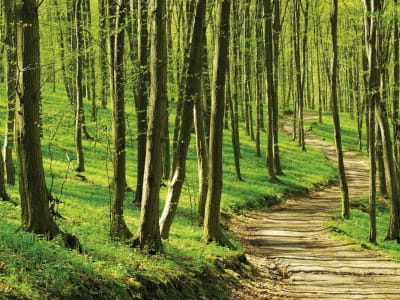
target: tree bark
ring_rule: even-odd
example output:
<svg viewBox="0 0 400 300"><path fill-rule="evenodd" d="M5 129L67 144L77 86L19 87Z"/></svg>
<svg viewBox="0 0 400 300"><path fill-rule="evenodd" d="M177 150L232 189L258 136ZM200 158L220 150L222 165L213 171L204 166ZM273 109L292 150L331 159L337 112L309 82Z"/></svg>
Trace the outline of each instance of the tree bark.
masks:
<svg viewBox="0 0 400 300"><path fill-rule="evenodd" d="M102 108L106 110L107 103L109 84L107 78L108 63L107 62L107 0L99 0L98 4L99 14L99 49L100 71L100 100Z"/></svg>
<svg viewBox="0 0 400 300"><path fill-rule="evenodd" d="M273 75L274 71L273 68L274 66L272 57L273 55L273 26L272 20L273 12L272 7L271 0L264 0L264 9L265 19L264 23L265 37L265 45L267 54L265 60L266 80L266 84L268 112L268 129L267 152L267 164L269 176L269 180L272 182L278 182L278 178L276 177L276 173L274 161L274 100L275 92L274 79Z"/></svg>
<svg viewBox="0 0 400 300"><path fill-rule="evenodd" d="M334 124L335 138L336 148L338 163L338 167L341 190L342 198L342 217L346 219L350 219L350 208L348 188L345 171L343 154L341 134L340 125L340 120L338 108L337 82L338 60L338 46L337 35L338 13L338 0L333 0L332 4L331 23L332 45L332 52L333 56L332 60L331 83L331 97L333 118Z"/></svg>
<svg viewBox="0 0 400 300"><path fill-rule="evenodd" d="M274 170L277 175L284 175L282 169L280 160L279 139L279 114L278 110L279 106L279 94L278 90L279 70L279 57L280 53L279 49L280 35L281 29L280 4L280 0L273 0L274 17L273 26L273 33L272 37L273 41L273 79L274 83L273 96L273 144L273 150Z"/></svg>
<svg viewBox="0 0 400 300"><path fill-rule="evenodd" d="M75 84L76 88L75 129L75 140L76 148L77 164L76 171L81 172L85 171L83 145L82 146L83 127L83 89L82 85L83 75L83 56L82 52L83 40L82 15L82 0L76 0L74 7L74 19L76 51L76 67Z"/></svg>
<svg viewBox="0 0 400 300"><path fill-rule="evenodd" d="M183 103L181 122L176 149L173 159L171 174L169 181L169 188L165 206L160 220L161 238L168 239L170 230L178 206L178 202L181 194L182 188L185 178L187 153L190 142L191 134L193 123L193 109L196 102L200 101L201 97L201 78L202 66L201 59L203 47L203 24L205 19L206 5L206 0L197 0L196 6L195 19L190 44L190 53L188 71L185 87L185 99Z"/></svg>
<svg viewBox="0 0 400 300"><path fill-rule="evenodd" d="M137 125L137 180L135 200L136 202L140 203L142 198L144 169L146 157L146 142L147 120L148 93L149 77L148 54L148 32L147 28L148 10L148 1L144 0L138 0L138 54L139 68L138 79L137 92L135 104Z"/></svg>
<svg viewBox="0 0 400 300"><path fill-rule="evenodd" d="M244 6L244 50L243 79L244 97L246 116L245 120L247 132L253 142L255 139L253 125L252 94L251 75L252 74L251 51L251 45L250 41L251 37L251 25L250 10L251 0L245 0Z"/></svg>
<svg viewBox="0 0 400 300"><path fill-rule="evenodd" d="M39 234L47 234L50 239L59 233L59 228L49 215L49 196L46 186L43 165L40 138L39 118L40 94L40 46L39 25L37 0L19 0L16 2L17 22L17 63L18 71L16 107L16 143L17 157L19 172L19 188L21 200L22 230Z"/></svg>
<svg viewBox="0 0 400 300"><path fill-rule="evenodd" d="M113 101L113 147L114 145L113 160L114 173L113 182L113 197L111 203L111 216L110 233L111 237L123 239L127 239L133 237L125 223L123 215L123 204L125 199L126 179L126 138L125 109L124 87L125 83L124 72L124 29L128 5L127 0L117 0L116 7L114 38L114 52L113 62L114 70L113 83L114 87Z"/></svg>
<svg viewBox="0 0 400 300"><path fill-rule="evenodd" d="M209 173L209 187L208 192L204 226L203 241L208 242L215 242L220 245L227 246L231 246L231 243L226 239L221 230L220 225L220 210L222 187L222 154L223 132L223 119L225 106L224 95L226 75L228 67L229 32L230 8L231 2L227 0L218 1L217 8L216 31L214 59L212 93L211 121L210 128Z"/></svg>
<svg viewBox="0 0 400 300"><path fill-rule="evenodd" d="M376 244L376 161L375 138L375 114L376 100L379 95L379 68L377 62L376 26L372 16L376 12L375 4L380 2L382 0L363 0L363 2L365 13L364 21L365 27L365 36L366 50L368 59L369 77L368 92L369 96L368 107L369 112L368 117L368 122L369 128L368 132L370 169L369 182L370 187L369 190L369 215L370 219L369 226L369 241Z"/></svg>
<svg viewBox="0 0 400 300"><path fill-rule="evenodd" d="M194 120L196 135L196 143L198 166L199 189L198 202L198 207L197 226L203 226L207 196L208 186L208 175L209 171L208 166L208 154L209 156L207 145L205 133L204 118L203 106L201 102L196 100L194 110Z"/></svg>
<svg viewBox="0 0 400 300"><path fill-rule="evenodd" d="M5 177L7 184L14 185L15 183L15 170L12 157L13 152L14 140L15 103L16 70L15 28L15 5L13 1L9 0L4 0L3 6L4 18L4 43L6 47L5 51L6 59L7 104L6 131L4 145L4 155Z"/></svg>
<svg viewBox="0 0 400 300"><path fill-rule="evenodd" d="M162 0L154 0L152 8L150 12L151 20L151 42L150 63L151 85L149 102L150 104L150 117L147 132L146 157L144 177L140 223L136 237L133 242L133 246L138 246L142 249L146 249L150 253L157 253L163 251L161 240L159 222L159 200L160 184L162 176L162 160L163 140L165 137L165 116L167 104L167 51L166 28L165 16L166 12L166 3Z"/></svg>

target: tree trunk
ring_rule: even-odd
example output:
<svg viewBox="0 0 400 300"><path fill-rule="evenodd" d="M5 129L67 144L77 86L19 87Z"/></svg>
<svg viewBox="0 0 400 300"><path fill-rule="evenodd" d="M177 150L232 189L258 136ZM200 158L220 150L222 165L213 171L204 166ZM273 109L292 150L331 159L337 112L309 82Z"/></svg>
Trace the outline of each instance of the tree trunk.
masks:
<svg viewBox="0 0 400 300"><path fill-rule="evenodd" d="M251 37L251 29L250 8L251 0L245 0L244 7L244 60L243 84L245 100L246 118L246 126L247 132L253 142L255 138L253 126L252 100L252 91L251 80L250 80L252 72L251 63L251 45L250 41Z"/></svg>
<svg viewBox="0 0 400 300"><path fill-rule="evenodd" d="M369 241L376 244L376 162L375 139L375 114L376 100L379 96L379 69L377 61L376 24L372 19L373 14L376 12L375 4L379 3L382 0L363 0L363 3L365 11L364 24L365 22L365 35L366 51L368 59L369 71L369 76L368 93L369 97L368 105L369 115L368 113L369 136L368 134L370 168L369 183L370 187L369 192L369 201L370 209L369 214L370 218L369 227Z"/></svg>
<svg viewBox="0 0 400 300"><path fill-rule="evenodd" d="M227 98L228 105L231 112L231 125L232 129L231 134L232 144L234 155L235 170L236 178L237 181L243 181L243 179L241 175L240 160L240 149L239 132L236 107L235 107L233 103L232 98L230 87L230 75L228 72L226 80L227 83L226 88L228 97Z"/></svg>
<svg viewBox="0 0 400 300"><path fill-rule="evenodd" d="M60 54L61 66L63 77L64 84L65 88L69 101L71 105L74 103L73 86L72 80L68 73L70 69L67 65L65 55L68 43L68 39L66 42L66 34L63 27L65 20L62 16L60 12L60 8L57 0L54 0L54 4L57 16L58 25L59 31L58 38L59 36L59 44Z"/></svg>
<svg viewBox="0 0 400 300"><path fill-rule="evenodd" d="M114 70L113 82L114 88L113 87L114 94L112 95L113 101L113 143L114 147L113 158L114 175L113 180L113 196L111 204L111 216L110 233L111 237L123 239L127 239L133 237L125 223L123 215L123 204L125 199L126 179L126 137L125 110L124 87L125 80L124 75L124 29L126 17L126 12L128 8L127 0L117 0L116 7L114 38L114 52L113 62Z"/></svg>
<svg viewBox="0 0 400 300"><path fill-rule="evenodd" d="M284 175L282 169L280 160L279 147L279 111L278 113L279 103L278 83L279 77L279 53L280 55L279 46L281 28L280 7L280 0L273 0L274 12L273 33L272 37L273 41L273 79L274 83L273 96L273 120L272 118L273 126L273 150L274 170L277 175Z"/></svg>
<svg viewBox="0 0 400 300"><path fill-rule="evenodd" d="M266 78L266 84L268 112L268 129L267 152L267 164L269 176L269 180L272 182L277 182L276 172L274 164L274 120L273 122L274 114L274 102L275 90L273 72L273 61L272 57L273 49L273 39L272 16L272 9L271 0L264 0L264 7L265 21L264 25L265 33L265 44L267 53L265 62Z"/></svg>
<svg viewBox="0 0 400 300"><path fill-rule="evenodd" d="M338 23L338 0L333 0L332 4L331 23L332 45L332 51L333 57L332 61L331 82L331 96L333 119L334 123L335 139L338 164L339 176L341 189L342 199L342 215L344 219L349 219L350 215L350 208L348 188L345 171L341 137L340 122L338 107L337 83L338 59L337 25Z"/></svg>
<svg viewBox="0 0 400 300"><path fill-rule="evenodd" d="M230 242L226 239L221 230L220 225L220 209L223 177L222 162L223 126L223 120L225 104L224 97L226 74L228 66L229 32L230 0L223 0L218 2L217 7L216 31L214 59L213 73L212 96L211 118L210 131L209 174L209 185L204 225L203 241L208 242L215 242L220 245L231 246Z"/></svg>
<svg viewBox="0 0 400 300"><path fill-rule="evenodd" d="M83 147L82 143L83 127L83 89L82 85L83 75L83 56L82 52L83 40L82 15L82 0L77 0L74 5L74 19L76 51L76 73L75 77L76 93L76 97L75 124L75 139L77 160L77 164L76 171L81 172L85 171Z"/></svg>
<svg viewBox="0 0 400 300"><path fill-rule="evenodd" d="M390 217L387 235L386 234L385 240L400 240L399 215L399 201L400 197L399 188L398 175L396 169L396 165L394 159L392 140L390 134L390 128L387 114L384 102L378 98L376 105L376 114L380 129L382 138L383 150L383 156L385 168L386 180L389 198L391 203L390 210Z"/></svg>
<svg viewBox="0 0 400 300"><path fill-rule="evenodd" d="M107 62L107 0L99 0L98 4L99 14L99 48L100 70L100 100L102 108L106 110L107 103L109 84L107 78L108 63Z"/></svg>
<svg viewBox="0 0 400 300"><path fill-rule="evenodd" d="M185 89L185 98L183 104L181 122L178 138L177 148L174 154L171 175L169 181L169 188L165 206L160 220L161 238L168 239L170 230L178 206L178 202L181 194L182 188L185 178L187 153L190 142L191 133L193 124L193 110L195 102L201 101L201 77L202 67L201 60L203 45L203 24L205 19L206 5L206 0L197 0L196 6L195 19L190 44L190 51L188 75L186 80Z"/></svg>
<svg viewBox="0 0 400 300"><path fill-rule="evenodd" d="M147 28L148 10L148 1L144 0L138 0L138 54L139 68L138 79L137 92L135 105L137 122L137 180L135 201L140 203L142 198L144 169L146 157L146 142L147 120L148 92L149 79L148 52L148 32Z"/></svg>
<svg viewBox="0 0 400 300"><path fill-rule="evenodd" d="M167 104L167 51L166 28L165 16L166 10L166 3L162 0L154 0L150 13L151 19L151 48L150 57L151 61L150 65L151 83L150 96L149 100L150 104L150 117L147 131L146 158L143 185L142 202L140 223L136 238L133 242L133 246L138 246L142 249L146 249L150 253L155 253L163 251L161 240L159 222L159 200L160 184L162 177L162 160L163 140L165 137L165 116Z"/></svg>
<svg viewBox="0 0 400 300"><path fill-rule="evenodd" d="M196 101L194 109L194 120L196 135L196 143L198 166L199 189L198 202L198 208L197 225L203 227L208 187L208 171L209 173L208 164L208 151L205 133L204 119L203 106L201 101Z"/></svg>
<svg viewBox="0 0 400 300"><path fill-rule="evenodd" d="M3 6L4 14L4 30L5 28L4 37L4 42L6 46L5 52L6 58L7 106L6 130L4 145L4 154L5 176L7 184L14 185L15 183L15 167L14 169L12 154L13 154L14 138L15 105L16 67L16 59L15 36L15 29L16 25L15 20L15 6L14 1L8 0L4 0ZM1 182L4 179L0 179Z"/></svg>
<svg viewBox="0 0 400 300"><path fill-rule="evenodd" d="M256 81L255 79L256 87L256 153L257 157L261 157L261 131L263 126L262 121L262 109L261 105L263 96L262 81L263 68L262 63L262 54L264 50L263 33L263 15L262 10L263 8L261 0L257 0L256 5Z"/></svg>
<svg viewBox="0 0 400 300"><path fill-rule="evenodd" d="M17 61L18 73L16 107L16 141L17 157L19 173L19 188L21 200L22 230L39 234L46 234L51 238L58 234L59 228L49 215L49 195L46 187L41 150L39 121L40 91L40 46L39 25L37 0L19 0L16 2L17 22Z"/></svg>
<svg viewBox="0 0 400 300"><path fill-rule="evenodd" d="M376 124L375 129L376 130L375 135L376 141L375 145L376 149L377 171L378 176L379 188L379 195L385 198L388 196L387 185L385 175L385 165L383 155L383 149L382 136L378 124Z"/></svg>

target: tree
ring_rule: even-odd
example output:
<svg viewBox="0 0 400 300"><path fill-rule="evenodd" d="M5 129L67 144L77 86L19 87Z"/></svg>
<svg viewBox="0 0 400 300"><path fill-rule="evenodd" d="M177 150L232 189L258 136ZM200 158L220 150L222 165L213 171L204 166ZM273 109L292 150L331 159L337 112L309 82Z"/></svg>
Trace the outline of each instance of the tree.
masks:
<svg viewBox="0 0 400 300"><path fill-rule="evenodd" d="M251 140L255 140L255 137L253 127L252 98L252 92L251 79L250 81L252 70L251 65L251 46L250 42L251 36L251 29L250 8L251 0L243 0L244 20L244 37L244 49L243 80L244 101L245 105L245 120L247 133L251 138Z"/></svg>
<svg viewBox="0 0 400 300"><path fill-rule="evenodd" d="M138 246L142 249L146 249L149 253L155 253L163 251L160 234L159 222L159 200L160 184L162 176L162 146L165 135L165 117L167 102L167 57L166 24L165 20L166 4L164 0L153 0L151 12L151 34L150 71L151 77L150 100L150 115L147 133L146 157L140 223L137 235L133 242L133 246Z"/></svg>
<svg viewBox="0 0 400 300"><path fill-rule="evenodd" d="M331 79L331 92L332 112L334 124L335 138L337 156L339 173L340 183L342 194L342 214L343 218L348 219L350 216L350 208L348 187L346 177L344 163L342 144L340 125L340 120L338 108L337 83L338 57L337 27L338 21L338 0L333 0L332 3L331 24L332 44L332 56Z"/></svg>
<svg viewBox="0 0 400 300"><path fill-rule="evenodd" d="M125 197L126 181L126 143L125 106L124 87L125 83L124 76L124 28L128 6L127 0L119 0L116 4L115 25L113 47L114 61L113 65L114 69L113 84L113 130L114 135L113 140L114 145L113 160L114 171L113 186L114 191L111 206L111 217L110 236L125 239L132 237L132 235L125 223L123 216L123 205Z"/></svg>
<svg viewBox="0 0 400 300"><path fill-rule="evenodd" d="M279 104L279 94L278 92L279 88L278 83L279 85L279 59L280 51L279 47L280 41L280 34L282 26L281 23L280 4L280 0L273 0L274 17L273 26L273 32L272 36L273 42L273 96L273 117L272 121L273 145L273 156L274 164L273 162L275 173L278 175L284 175L282 169L280 160L279 139L279 114L278 110Z"/></svg>
<svg viewBox="0 0 400 300"><path fill-rule="evenodd" d="M376 24L372 21L372 16L375 11L375 5L382 0L363 0L363 3L365 11L364 24L365 22L365 38L369 69L369 88L368 90L370 94L368 104L369 112L368 116L369 134L369 144L368 142L370 167L369 180L370 187L369 190L369 206L370 204L369 213L370 217L369 226L369 241L376 244L376 163L375 140L375 114L376 98L379 97L379 75L377 65L376 31Z"/></svg>
<svg viewBox="0 0 400 300"><path fill-rule="evenodd" d="M148 6L146 0L138 0L138 53L139 69L138 78L137 93L135 100L135 104L137 123L137 179L135 202L140 202L142 197L143 185L144 167L146 155L146 142L147 120L148 90L149 75L148 70L148 31L147 26L148 12L147 14Z"/></svg>
<svg viewBox="0 0 400 300"><path fill-rule="evenodd" d="M202 62L201 58L203 47L203 39L202 35L206 9L206 0L197 0L193 30L191 35L189 64L185 87L185 99L182 105L182 113L181 122L176 149L174 153L172 168L169 183L169 188L166 203L160 221L161 234L162 238L167 239L169 235L170 228L177 209L179 198L181 194L183 183L185 179L187 153L190 142L191 133L193 124L193 117L194 103L201 100L201 82Z"/></svg>
<svg viewBox="0 0 400 300"><path fill-rule="evenodd" d="M75 64L76 62L75 85L76 89L75 108L75 142L76 146L77 166L75 170L78 172L82 172L85 171L84 156L82 141L83 131L84 118L83 101L83 89L82 85L83 75L83 43L82 4L82 0L76 0L76 1L73 7L74 9L74 24L76 59Z"/></svg>
<svg viewBox="0 0 400 300"><path fill-rule="evenodd" d="M220 209L223 175L222 164L223 119L225 106L224 95L226 74L228 66L229 30L230 0L218 1L216 23L215 46L213 72L212 95L211 116L209 150L209 183L205 216L203 240L206 242L216 242L217 244L231 246L230 242L226 238L223 234L220 227Z"/></svg>
<svg viewBox="0 0 400 300"><path fill-rule="evenodd" d="M240 161L241 155L240 143L239 128L240 128L239 121L239 109L238 105L239 99L239 88L237 84L231 84L230 91L231 91L228 103L231 114L231 128L232 130L231 135L233 151L234 155L235 171L236 180L243 181L241 173ZM239 19L239 2L232 3L231 24L231 53L229 61L229 69L231 73L227 75L228 85L230 85L231 80L235 83L240 79L240 65L239 61L240 51L240 44ZM259 99L256 100L260 103ZM260 137L256 135L256 137Z"/></svg>
<svg viewBox="0 0 400 300"><path fill-rule="evenodd" d="M278 181L275 168L274 159L274 107L275 103L274 98L276 96L274 83L274 66L272 56L273 58L273 26L272 19L273 13L271 0L264 0L264 11L265 17L264 21L265 41L265 45L267 54L265 61L266 83L266 95L268 110L268 129L267 152L267 164L269 176L269 180L274 183Z"/></svg>
<svg viewBox="0 0 400 300"><path fill-rule="evenodd" d="M6 59L7 104L7 115L6 132L4 146L4 154L5 176L7 184L14 185L15 183L15 167L14 169L12 154L13 154L14 138L15 105L16 68L15 27L16 27L15 18L15 5L14 1L8 0L4 0L3 6L4 14L4 22L5 26L4 39Z"/></svg>
<svg viewBox="0 0 400 300"><path fill-rule="evenodd" d="M203 106L201 102L196 100L194 110L194 120L196 136L196 144L198 167L199 187L198 204L197 226L203 226L207 196L208 188L208 177L209 173L208 164L208 157L209 153L207 147L204 124L204 115Z"/></svg>
<svg viewBox="0 0 400 300"><path fill-rule="evenodd" d="M107 9L106 4L107 0L99 0L98 4L99 16L99 54L100 66L101 86L100 99L102 108L105 109L107 106L107 94L108 90L107 71L107 32L106 28L107 24Z"/></svg>
<svg viewBox="0 0 400 300"><path fill-rule="evenodd" d="M38 10L38 4L36 0L17 0L16 5L17 27L17 63L18 71L16 107L16 141L17 157L19 173L19 187L21 200L22 228L25 231L41 234L47 234L50 238L55 236L59 232L59 228L50 216L49 211L49 195L46 186L43 165L40 139L39 116L39 107L41 99L40 90L40 44Z"/></svg>

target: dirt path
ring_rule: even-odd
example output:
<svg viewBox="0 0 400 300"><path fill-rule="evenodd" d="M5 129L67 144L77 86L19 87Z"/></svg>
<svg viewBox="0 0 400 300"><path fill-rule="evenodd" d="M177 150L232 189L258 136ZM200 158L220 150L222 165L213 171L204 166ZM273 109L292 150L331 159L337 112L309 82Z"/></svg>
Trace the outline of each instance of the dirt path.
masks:
<svg viewBox="0 0 400 300"><path fill-rule="evenodd" d="M241 217L233 223L234 232L239 233L247 251L249 260L258 270L259 274L253 278L242 280L243 287L233 290L231 299L400 299L400 264L395 263L376 252L359 252L344 242L330 237L324 228L325 222L331 218L333 212L340 211L340 188L333 187L301 199L292 200L275 207L266 213L255 213L248 217ZM345 151L345 160L350 196L355 197L368 193L368 162L351 152ZM336 160L335 146L327 142L321 141L309 133L306 140L308 147L312 146L321 149L329 159ZM282 130L291 131L290 126L285 124Z"/></svg>

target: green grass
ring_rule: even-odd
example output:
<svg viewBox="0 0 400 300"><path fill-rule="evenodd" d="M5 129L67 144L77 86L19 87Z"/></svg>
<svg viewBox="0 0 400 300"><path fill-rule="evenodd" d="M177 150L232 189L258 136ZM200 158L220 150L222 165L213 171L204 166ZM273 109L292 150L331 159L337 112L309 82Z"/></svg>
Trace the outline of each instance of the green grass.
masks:
<svg viewBox="0 0 400 300"><path fill-rule="evenodd" d="M87 121L89 133L97 139L93 141L84 141L87 183L77 179L68 161L68 156L75 165L73 121L72 107L68 103L63 88L59 85L55 94L45 87L43 91L43 114L44 134L42 142L47 185L54 196L62 202L55 208L65 219L56 220L61 229L76 235L84 247L84 255L63 249L61 241L57 239L50 242L19 230L20 222L20 207L0 202L0 299L6 297L39 299L46 298L96 299L101 298L118 299L143 298L176 299L204 297L211 299L220 299L224 297L226 284L232 278L222 270L234 266L236 258L244 253L238 242L234 242L238 249L234 251L211 244L207 245L201 242L202 229L195 226L197 186L197 164L194 142L189 150L187 179L169 241L164 241L165 255L147 256L121 243L110 240L108 235L109 227L110 184L112 173L111 155L108 150L111 136L111 110L100 110L97 123ZM274 202L290 194L299 193L328 183L336 178L335 170L319 151L310 148L304 153L285 135L281 136L282 165L286 176L281 177L281 184L272 184L268 182L265 159L255 157L255 144L242 132L242 172L245 182L235 182L233 157L229 131L225 131L224 154L224 168L223 209L228 213L252 209L265 209ZM127 183L133 190L136 185L136 131L132 100L128 94L127 111L128 126L127 153ZM140 208L129 206L135 194L129 191L126 195L125 212L126 223L133 233L138 229ZM8 188L8 192L14 201L19 202L18 186ZM0 106L3 125L7 106L3 101ZM86 103L86 119L90 120L90 104ZM167 190L163 188L161 192L161 210ZM170 123L172 129L174 115L172 111ZM4 134L4 126L0 126L0 134ZM262 140L266 142L266 136L263 132Z"/></svg>
<svg viewBox="0 0 400 300"><path fill-rule="evenodd" d="M384 241L387 230L389 220L388 207L388 202L378 198L377 205L377 241L378 245L374 245L368 242L369 231L368 196L356 199L351 199L351 205L354 209L351 210L351 219L347 220L343 220L337 216L336 220L328 223L328 226L336 237L356 244L359 249L385 250L393 259L400 261L400 245L395 241ZM363 127L363 151L360 153L358 150L357 125L356 119L352 119L348 114L343 113L340 115L343 145L346 148L357 152L363 155L367 154L365 142L365 123ZM318 136L334 144L333 125L332 115L329 113L324 113L323 118L323 125L316 122L306 124L312 127L312 131Z"/></svg>
<svg viewBox="0 0 400 300"><path fill-rule="evenodd" d="M358 152L362 154L367 154L366 150L366 146L365 119L363 124L362 137L363 142L362 145L362 151L360 152L358 146L357 121L355 117L351 117L348 113L341 113L340 116L341 133L342 137L342 143L344 148ZM318 121L311 122L307 122L306 126L312 129L313 133L314 133L321 138L332 143L335 143L334 137L333 120L331 113L323 113L323 124L316 122Z"/></svg>
<svg viewBox="0 0 400 300"><path fill-rule="evenodd" d="M336 220L328 222L328 226L335 237L347 241L355 243L357 249L366 250L383 250L393 259L400 262L400 245L395 241L384 241L388 227L389 217L388 211L386 203L382 201L378 201L377 216L377 245L368 242L369 230L369 216L365 209L351 209L351 219L347 220L343 220L337 216ZM362 202L367 203L368 199L365 197ZM368 207L366 204L364 207Z"/></svg>

